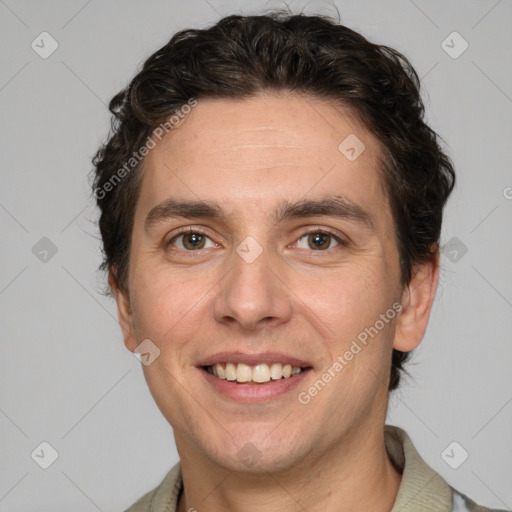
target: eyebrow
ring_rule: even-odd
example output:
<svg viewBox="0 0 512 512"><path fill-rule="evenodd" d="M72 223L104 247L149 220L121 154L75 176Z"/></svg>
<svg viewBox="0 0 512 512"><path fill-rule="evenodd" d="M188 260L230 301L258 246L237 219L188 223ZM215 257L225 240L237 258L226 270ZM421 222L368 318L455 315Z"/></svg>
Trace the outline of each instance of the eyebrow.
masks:
<svg viewBox="0 0 512 512"><path fill-rule="evenodd" d="M324 216L349 220L360 224L370 229L375 229L374 218L370 212L347 198L339 195L330 195L317 199L304 199L294 202L284 201L273 214L272 220L277 223L287 220L320 216ZM208 219L226 221L230 216L226 210L217 202L202 200L192 201L169 198L152 208L145 219L144 226L145 231L149 231L156 225L166 220L179 218L196 219Z"/></svg>

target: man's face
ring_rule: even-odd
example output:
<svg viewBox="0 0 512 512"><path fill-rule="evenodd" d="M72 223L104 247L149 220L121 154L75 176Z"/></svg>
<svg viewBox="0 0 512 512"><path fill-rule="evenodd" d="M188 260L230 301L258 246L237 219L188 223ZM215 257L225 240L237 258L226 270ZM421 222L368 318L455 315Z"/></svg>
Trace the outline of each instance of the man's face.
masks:
<svg viewBox="0 0 512 512"><path fill-rule="evenodd" d="M181 125L167 135L145 159L144 176L136 209L131 248L129 278L129 305L124 322L125 345L132 351L146 338L157 346L161 354L143 370L150 390L160 410L174 429L180 457L190 453L232 470L248 470L248 460L267 471L287 468L309 456L322 456L343 439L351 439L354 447L382 426L386 413L388 377L396 325L392 305L402 299L394 225L378 170L379 143L349 112L315 99L296 96L260 96L247 100L201 100ZM243 384L220 379L201 367L207 362L243 362L243 355L257 355L250 362L283 363L294 358L310 369L298 375L261 384ZM226 216L170 217L152 209L168 200L217 203ZM290 210L279 218L288 204L331 199L353 205L336 216L332 210ZM351 151L356 136L366 149L356 158L360 145ZM349 136L348 147L337 148ZM340 356L345 363L333 369ZM192 232L178 236L183 228ZM153 222L145 223L151 211Z"/></svg>

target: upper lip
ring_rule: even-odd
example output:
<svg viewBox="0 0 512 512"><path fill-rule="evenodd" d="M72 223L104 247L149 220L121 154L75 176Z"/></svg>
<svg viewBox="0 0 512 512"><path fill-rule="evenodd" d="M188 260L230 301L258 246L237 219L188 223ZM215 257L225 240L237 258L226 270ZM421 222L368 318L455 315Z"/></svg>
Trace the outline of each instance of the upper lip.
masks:
<svg viewBox="0 0 512 512"><path fill-rule="evenodd" d="M235 352L218 352L201 360L197 366L211 366L217 363L231 363L235 364L242 363L248 365L253 365L265 363L269 365L273 363L289 364L295 367L302 367L304 368L312 366L309 362L278 352L249 353Z"/></svg>

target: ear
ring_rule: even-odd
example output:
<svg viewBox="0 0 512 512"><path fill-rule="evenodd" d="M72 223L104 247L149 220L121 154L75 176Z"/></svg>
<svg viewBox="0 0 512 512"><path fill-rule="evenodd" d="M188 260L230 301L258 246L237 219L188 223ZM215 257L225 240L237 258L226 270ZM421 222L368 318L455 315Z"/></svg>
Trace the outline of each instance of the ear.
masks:
<svg viewBox="0 0 512 512"><path fill-rule="evenodd" d="M402 295L402 303L403 309L398 319L393 346L397 351L407 352L416 348L423 338L426 330L439 279L439 253L437 250L435 256L431 261L420 266L415 272L410 282Z"/></svg>
<svg viewBox="0 0 512 512"><path fill-rule="evenodd" d="M120 324L126 348L132 352L136 349L137 346L135 332L133 321L133 315L129 295L128 293L120 289L116 275L116 269L110 269L108 277L108 282L114 296L117 304L119 324Z"/></svg>

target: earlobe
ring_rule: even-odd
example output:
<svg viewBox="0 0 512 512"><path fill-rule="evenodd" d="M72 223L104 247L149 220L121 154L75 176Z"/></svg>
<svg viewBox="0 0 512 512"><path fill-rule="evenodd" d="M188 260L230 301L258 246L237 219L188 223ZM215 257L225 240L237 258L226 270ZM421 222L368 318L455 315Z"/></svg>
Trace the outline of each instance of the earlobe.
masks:
<svg viewBox="0 0 512 512"><path fill-rule="evenodd" d="M117 303L118 315L119 324L120 324L126 348L132 352L135 350L137 345L135 333L133 325L133 315L129 295L119 288L115 272L115 269L110 269L108 277L108 282Z"/></svg>
<svg viewBox="0 0 512 512"><path fill-rule="evenodd" d="M403 352L408 352L416 348L424 337L428 322L437 287L439 275L439 255L438 251L431 261L422 265L417 269L402 296L402 301L403 309L397 322L395 337L393 348Z"/></svg>

